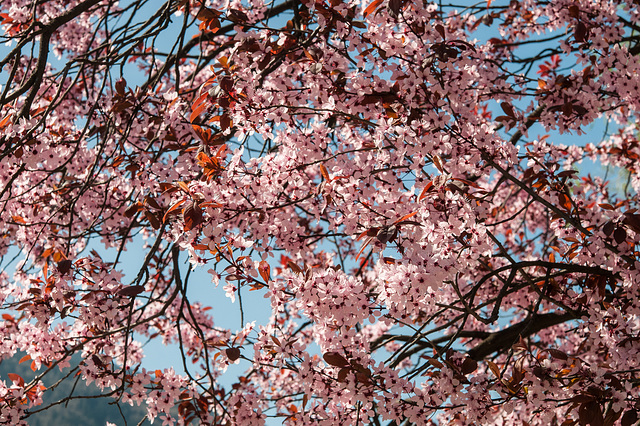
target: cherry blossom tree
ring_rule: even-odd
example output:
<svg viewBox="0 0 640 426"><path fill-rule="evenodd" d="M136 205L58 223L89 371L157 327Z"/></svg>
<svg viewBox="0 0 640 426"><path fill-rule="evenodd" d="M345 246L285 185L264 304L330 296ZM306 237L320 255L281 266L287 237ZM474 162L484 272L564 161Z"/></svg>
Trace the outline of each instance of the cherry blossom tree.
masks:
<svg viewBox="0 0 640 426"><path fill-rule="evenodd" d="M0 359L19 357L37 373L31 382L14 373L0 381L0 423L18 425L44 409L42 380L54 369L67 372L67 379L96 384L113 403L147 406L147 420L171 424L415 424L636 425L640 406L640 213L638 209L640 182L640 2L613 0L520 0L447 3L412 0L294 0L276 1L168 0L164 3L141 0L3 0L0 6L1 75L0 106L0 247L4 268L0 276L1 330ZM245 318L241 292L256 291L272 311L269 320L232 329L215 325L216 305L208 306L187 293L192 269L208 270L211 289L219 285ZM184 362L154 371L144 369L142 343L148 339L179 346ZM623 171L626 181L611 183L583 160ZM138 258L135 271L125 270L123 258Z"/></svg>

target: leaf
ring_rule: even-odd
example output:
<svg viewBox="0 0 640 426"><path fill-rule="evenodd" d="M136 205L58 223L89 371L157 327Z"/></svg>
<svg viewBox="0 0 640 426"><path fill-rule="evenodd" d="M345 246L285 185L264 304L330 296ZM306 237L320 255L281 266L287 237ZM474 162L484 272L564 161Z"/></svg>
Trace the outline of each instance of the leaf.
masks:
<svg viewBox="0 0 640 426"><path fill-rule="evenodd" d="M394 222L394 224L397 224L406 220L414 216L419 212L415 211L414 212L407 214L402 217Z"/></svg>
<svg viewBox="0 0 640 426"><path fill-rule="evenodd" d="M181 199L171 206L164 215L163 218L163 223L166 223L167 219L168 216L172 213L176 211L179 207L187 201L185 199Z"/></svg>
<svg viewBox="0 0 640 426"><path fill-rule="evenodd" d="M220 127L222 131L224 131L228 129L232 126L232 121L229 115L225 113L220 116Z"/></svg>
<svg viewBox="0 0 640 426"><path fill-rule="evenodd" d="M10 122L11 118L12 118L13 114L8 114L7 116L0 121L0 130L2 130L6 127L7 127Z"/></svg>
<svg viewBox="0 0 640 426"><path fill-rule="evenodd" d="M575 4L568 7L569 15L574 18L579 18L579 7Z"/></svg>
<svg viewBox="0 0 640 426"><path fill-rule="evenodd" d="M263 260L259 263L258 270L259 272L264 281L268 283L270 280L270 266L267 261Z"/></svg>
<svg viewBox="0 0 640 426"><path fill-rule="evenodd" d="M148 210L145 210L144 212L147 219L150 223L152 227L156 230L160 228L162 224L161 223L158 219L154 213Z"/></svg>
<svg viewBox="0 0 640 426"><path fill-rule="evenodd" d="M66 259L59 262L58 261L57 268L58 270L61 275L65 275L66 273L70 271L72 264L71 260Z"/></svg>
<svg viewBox="0 0 640 426"><path fill-rule="evenodd" d="M433 366L437 368L441 368L445 365L443 363L438 360L434 358L428 357L427 360L428 363Z"/></svg>
<svg viewBox="0 0 640 426"><path fill-rule="evenodd" d="M287 265L294 273L299 274L303 272L303 270L295 263L291 261L287 261Z"/></svg>
<svg viewBox="0 0 640 426"><path fill-rule="evenodd" d="M3 315L2 313L2 318L7 321L14 322L15 322L15 319L12 315L4 313Z"/></svg>
<svg viewBox="0 0 640 426"><path fill-rule="evenodd" d="M137 285L135 286L130 286L120 289L117 293L118 295L128 297L134 297L139 294L143 292L144 292L144 286Z"/></svg>
<svg viewBox="0 0 640 426"><path fill-rule="evenodd" d="M192 124L208 106L207 104L203 102L196 108L195 108L190 116L190 121ZM208 95L207 93L204 95Z"/></svg>
<svg viewBox="0 0 640 426"><path fill-rule="evenodd" d="M432 157L433 162L434 166L438 169L440 173L444 173L443 163L442 160L438 154L434 154Z"/></svg>
<svg viewBox="0 0 640 426"><path fill-rule="evenodd" d="M184 227L185 232L193 229L199 225L204 221L202 209L194 202L190 202L183 210Z"/></svg>
<svg viewBox="0 0 640 426"><path fill-rule="evenodd" d="M8 373L8 375L9 379L13 381L15 384L16 382L18 386L23 387L25 383L23 378L19 375L14 373Z"/></svg>
<svg viewBox="0 0 640 426"><path fill-rule="evenodd" d="M233 9L229 9L229 11L227 14L228 19L234 22L244 23L248 21L250 19L249 18L246 13L238 9L231 8Z"/></svg>
<svg viewBox="0 0 640 426"><path fill-rule="evenodd" d="M330 182L331 180L328 172L326 168L323 164L320 164L320 171L323 178L326 182Z"/></svg>
<svg viewBox="0 0 640 426"><path fill-rule="evenodd" d="M578 23L575 28L574 33L575 40L578 42L584 42L588 41L588 31L586 25L582 22L578 22Z"/></svg>
<svg viewBox="0 0 640 426"><path fill-rule="evenodd" d="M496 364L491 361L487 361L489 367L492 372L498 379L501 377L501 373L500 370Z"/></svg>
<svg viewBox="0 0 640 426"><path fill-rule="evenodd" d="M368 237L366 241L363 244L361 248L356 257L356 261L364 251L366 247L370 244L374 237Z"/></svg>
<svg viewBox="0 0 640 426"><path fill-rule="evenodd" d="M558 196L561 205L567 212L571 212L572 208L572 204L570 199L566 194L562 193Z"/></svg>
<svg viewBox="0 0 640 426"><path fill-rule="evenodd" d="M185 193L190 194L190 190L188 184L182 181L179 181L174 184L176 185L185 192Z"/></svg>
<svg viewBox="0 0 640 426"><path fill-rule="evenodd" d="M159 184L160 188L163 192L161 193L166 194L170 194L174 192L178 191L179 188L175 185L171 183L165 182L163 182Z"/></svg>
<svg viewBox="0 0 640 426"><path fill-rule="evenodd" d="M404 5L404 0L390 0L388 4L389 9L393 17L397 17L402 9Z"/></svg>
<svg viewBox="0 0 640 426"><path fill-rule="evenodd" d="M441 36L444 40L446 38L445 35L445 30L442 24L436 24L434 28Z"/></svg>
<svg viewBox="0 0 640 426"><path fill-rule="evenodd" d="M595 401L591 401L581 405L578 410L579 420L582 425L600 426L604 426L604 420L602 410L599 404Z"/></svg>
<svg viewBox="0 0 640 426"><path fill-rule="evenodd" d="M225 353L228 359L233 362L240 358L241 353L239 348L235 347L230 347L225 350Z"/></svg>
<svg viewBox="0 0 640 426"><path fill-rule="evenodd" d="M607 236L611 236L613 233L615 229L615 225L612 221L608 221L603 227L602 230L605 234Z"/></svg>
<svg viewBox="0 0 640 426"><path fill-rule="evenodd" d="M328 352L323 355L323 357L324 361L328 364L337 367L345 367L349 365L347 361L343 356L336 352Z"/></svg>
<svg viewBox="0 0 640 426"><path fill-rule="evenodd" d="M395 226L389 226L391 227L386 227L382 228L377 232L376 237L382 244L386 244L390 241L392 241L396 236L398 232L397 227Z"/></svg>
<svg viewBox="0 0 640 426"><path fill-rule="evenodd" d="M561 351L557 349L549 349L548 351L550 355L554 358L562 360L566 360L568 359L568 355L562 351Z"/></svg>
<svg viewBox="0 0 640 426"><path fill-rule="evenodd" d="M615 230L613 235L615 240L618 244L622 244L626 240L627 236L627 234L626 230L622 227L617 227Z"/></svg>
<svg viewBox="0 0 640 426"><path fill-rule="evenodd" d="M337 380L340 382L345 382L348 374L351 370L351 368L349 367L344 367L343 369L342 367L338 373Z"/></svg>
<svg viewBox="0 0 640 426"><path fill-rule="evenodd" d="M134 216L137 212L143 209L143 207L141 203L136 202L130 206L125 209L124 214L125 217L130 218Z"/></svg>
<svg viewBox="0 0 640 426"><path fill-rule="evenodd" d="M469 357L466 357L463 362L461 366L461 372L465 375L469 374L476 370L477 368L477 361Z"/></svg>
<svg viewBox="0 0 640 426"><path fill-rule="evenodd" d="M512 347L512 348L515 352L524 351L528 351L528 347L526 342L522 337L520 334L518 341Z"/></svg>
<svg viewBox="0 0 640 426"><path fill-rule="evenodd" d="M232 78L227 76L221 79L220 84L220 88L223 90L228 93L232 91L234 83Z"/></svg>
<svg viewBox="0 0 640 426"><path fill-rule="evenodd" d="M602 203L598 204L600 207L606 210L615 210L615 209L611 204L605 203Z"/></svg>
<svg viewBox="0 0 640 426"><path fill-rule="evenodd" d="M19 364L23 364L21 363L31 360L30 354L29 356L28 354L24 356L20 359Z"/></svg>
<svg viewBox="0 0 640 426"><path fill-rule="evenodd" d="M500 106L507 116L513 119L515 119L515 114L512 105L507 102L502 102L501 101Z"/></svg>
<svg viewBox="0 0 640 426"><path fill-rule="evenodd" d="M373 13L382 3L383 0L375 0L367 6L363 12L363 16L366 18L369 14Z"/></svg>
<svg viewBox="0 0 640 426"><path fill-rule="evenodd" d="M25 219L18 215L12 215L11 217L13 221L17 223L24 224L26 223Z"/></svg>
<svg viewBox="0 0 640 426"><path fill-rule="evenodd" d="M621 426L631 426L636 423L638 419L638 415L637 410L627 410L622 416L621 421Z"/></svg>
<svg viewBox="0 0 640 426"><path fill-rule="evenodd" d="M430 181L425 187L422 191L420 195L418 200L420 201L426 197L428 193L435 189L434 186L433 181Z"/></svg>
<svg viewBox="0 0 640 426"><path fill-rule="evenodd" d="M155 209L160 210L161 210L161 207L153 197L149 195L147 195L144 200L147 205Z"/></svg>
<svg viewBox="0 0 640 426"><path fill-rule="evenodd" d="M117 80L115 84L115 88L118 95L124 97L126 93L125 94L126 84L127 86L126 79L122 78L118 80Z"/></svg>

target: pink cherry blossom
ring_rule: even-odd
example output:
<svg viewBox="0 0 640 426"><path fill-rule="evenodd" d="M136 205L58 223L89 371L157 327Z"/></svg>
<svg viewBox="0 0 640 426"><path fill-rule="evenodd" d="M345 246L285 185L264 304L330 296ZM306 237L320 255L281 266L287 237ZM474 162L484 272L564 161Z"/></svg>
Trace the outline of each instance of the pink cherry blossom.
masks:
<svg viewBox="0 0 640 426"><path fill-rule="evenodd" d="M44 409L45 380L54 368L119 402L146 407L148 421L164 424L427 424L635 425L639 407L640 167L640 52L638 3L615 0L571 1L497 0L474 4L401 0L169 1L151 9L138 2L5 0L0 7L0 256L0 303L2 307L0 359L15 358L32 367L33 381L14 373L0 379L0 424L27 424ZM181 359L149 370L147 341L157 341L178 349Z"/></svg>

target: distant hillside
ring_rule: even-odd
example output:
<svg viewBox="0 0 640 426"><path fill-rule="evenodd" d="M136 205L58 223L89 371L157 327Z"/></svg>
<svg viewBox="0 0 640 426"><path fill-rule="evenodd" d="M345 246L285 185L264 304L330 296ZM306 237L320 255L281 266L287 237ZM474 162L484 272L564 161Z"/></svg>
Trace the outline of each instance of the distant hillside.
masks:
<svg viewBox="0 0 640 426"><path fill-rule="evenodd" d="M117 425L138 425L147 412L143 407L132 407L128 404L119 404L120 410L117 405L113 404L114 398L99 398L97 399L74 399L65 404L56 405L43 412L33 414L26 421L33 426L95 426L105 426L107 420ZM47 391L44 397L44 404L46 405L72 395L96 395L100 393L98 388L92 385L88 387L80 380L74 388L75 378L69 378L63 382L51 392ZM30 381L36 374L31 370L29 361L18 365L22 353L10 359L0 362L0 378L10 384L7 373L16 373L23 377L25 381ZM43 381L45 386L49 387L65 376L56 368L49 373ZM150 424L146 420L142 424Z"/></svg>

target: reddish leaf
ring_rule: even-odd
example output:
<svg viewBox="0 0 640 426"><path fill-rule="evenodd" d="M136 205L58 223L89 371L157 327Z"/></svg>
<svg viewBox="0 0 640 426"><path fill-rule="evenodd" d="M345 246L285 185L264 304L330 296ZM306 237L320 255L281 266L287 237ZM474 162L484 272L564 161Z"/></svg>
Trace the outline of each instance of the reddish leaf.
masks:
<svg viewBox="0 0 640 426"><path fill-rule="evenodd" d="M363 16L366 17L370 14L374 12L382 3L383 0L375 0L367 6L363 12Z"/></svg>
<svg viewBox="0 0 640 426"><path fill-rule="evenodd" d="M398 233L397 227L395 226L389 226L391 227L386 227L382 228L377 232L376 237L382 244L386 244L390 241L394 240Z"/></svg>
<svg viewBox="0 0 640 426"><path fill-rule="evenodd" d="M164 215L163 218L163 222L166 223L167 219L168 216L172 213L176 211L181 205L185 203L186 200L185 199L181 199L171 206Z"/></svg>
<svg viewBox="0 0 640 426"><path fill-rule="evenodd" d="M197 108L194 104L194 108L191 115L190 116L190 122L192 122L193 123L208 106L206 102L203 102L197 105ZM209 93L206 93L202 96L206 97Z"/></svg>
<svg viewBox="0 0 640 426"><path fill-rule="evenodd" d="M638 420L638 414L636 410L628 410L622 415L621 422L621 426L631 426L635 424Z"/></svg>
<svg viewBox="0 0 640 426"><path fill-rule="evenodd" d="M388 6L392 16L397 17L400 12L402 9L404 5L404 0L390 0Z"/></svg>
<svg viewBox="0 0 640 426"><path fill-rule="evenodd" d="M343 356L336 352L328 352L323 355L323 357L324 361L328 364L337 367L345 367L349 365L347 361Z"/></svg>
<svg viewBox="0 0 640 426"><path fill-rule="evenodd" d="M568 358L567 354L557 349L549 349L548 351L550 355L554 358L562 360L567 360Z"/></svg>
<svg viewBox="0 0 640 426"><path fill-rule="evenodd" d="M268 283L270 280L270 265L264 260L263 260L259 263L258 270L259 272L264 281Z"/></svg>
<svg viewBox="0 0 640 426"><path fill-rule="evenodd" d="M13 115L11 114L8 115L0 121L0 130L1 130L8 126Z"/></svg>
<svg viewBox="0 0 640 426"><path fill-rule="evenodd" d="M437 168L440 173L444 173L444 169L442 160L438 154L434 154L432 157L434 166Z"/></svg>
<svg viewBox="0 0 640 426"><path fill-rule="evenodd" d="M8 375L9 379L13 381L15 384L16 382L18 386L23 387L25 383L23 378L19 375L14 373L8 373Z"/></svg>
<svg viewBox="0 0 640 426"><path fill-rule="evenodd" d="M438 360L434 358L428 357L427 360L428 363L433 366L437 368L441 368L444 367L444 364Z"/></svg>
<svg viewBox="0 0 640 426"><path fill-rule="evenodd" d="M622 244L626 239L627 237L627 233L625 229L621 227L617 227L614 232L613 235L615 240L618 244Z"/></svg>
<svg viewBox="0 0 640 426"><path fill-rule="evenodd" d="M142 210L143 206L139 203L137 202L127 208L124 213L125 217L130 218L134 216L138 211Z"/></svg>
<svg viewBox="0 0 640 426"><path fill-rule="evenodd" d="M599 404L595 401L590 401L592 402L587 402L581 405L578 410L580 424L584 425L599 426L604 426L604 420L602 410Z"/></svg>
<svg viewBox="0 0 640 426"><path fill-rule="evenodd" d="M71 260L66 259L61 261L57 264L57 268L60 274L63 275L70 271L72 264Z"/></svg>
<svg viewBox="0 0 640 426"><path fill-rule="evenodd" d="M568 7L569 15L574 18L578 18L579 16L579 7L575 4Z"/></svg>
<svg viewBox="0 0 640 426"><path fill-rule="evenodd" d="M489 367L492 372L498 379L501 377L501 373L499 368L496 364L491 361L487 361Z"/></svg>
<svg viewBox="0 0 640 426"><path fill-rule="evenodd" d="M202 209L195 203L191 202L183 209L184 227L184 231L189 231L193 229L199 225L204 221Z"/></svg>
<svg viewBox="0 0 640 426"><path fill-rule="evenodd" d="M126 84L127 84L125 79L123 78L120 79L115 82L115 87L117 94L123 97L124 97L126 93L125 94Z"/></svg>
<svg viewBox="0 0 640 426"><path fill-rule="evenodd" d="M461 366L461 372L465 375L469 374L476 370L477 368L477 361L469 357L466 357L463 362Z"/></svg>
<svg viewBox="0 0 640 426"><path fill-rule="evenodd" d="M640 214L636 214L629 212L627 212L622 222L637 233L640 233Z"/></svg>
<svg viewBox="0 0 640 426"><path fill-rule="evenodd" d="M358 260L360 256L364 251L366 247L370 244L374 237L368 237L366 241L363 244L361 248L356 257L356 260Z"/></svg>
<svg viewBox="0 0 640 426"><path fill-rule="evenodd" d="M242 23L246 22L250 19L249 18L246 13L238 9L229 9L228 13L227 14L228 19L234 22Z"/></svg>
<svg viewBox="0 0 640 426"><path fill-rule="evenodd" d="M144 286L129 286L119 290L117 293L118 295L128 297L134 297L144 291Z"/></svg>
<svg viewBox="0 0 640 426"><path fill-rule="evenodd" d="M179 181L174 184L176 185L185 192L185 193L190 194L190 190L188 185L187 183L182 181Z"/></svg>
<svg viewBox="0 0 640 426"><path fill-rule="evenodd" d="M21 363L31 360L30 354L29 356L28 354L24 356L20 359L19 364L23 364Z"/></svg>
<svg viewBox="0 0 640 426"><path fill-rule="evenodd" d="M325 181L330 182L331 180L328 172L326 168L323 164L320 164L320 171L322 176Z"/></svg>
<svg viewBox="0 0 640 426"><path fill-rule="evenodd" d="M586 25L582 22L578 22L578 23L575 28L574 33L575 40L578 42L583 42L587 41L588 37L588 31Z"/></svg>
<svg viewBox="0 0 640 426"><path fill-rule="evenodd" d="M232 122L228 114L225 113L220 116L220 127L222 131L224 131L228 129L232 126Z"/></svg>
<svg viewBox="0 0 640 426"><path fill-rule="evenodd" d="M161 227L161 223L158 219L154 213L148 210L145 210L144 212L147 219L153 228L157 230Z"/></svg>
<svg viewBox="0 0 640 426"><path fill-rule="evenodd" d="M288 260L287 265L294 273L299 274L303 272L303 270L295 263L291 261L289 261Z"/></svg>
<svg viewBox="0 0 640 426"><path fill-rule="evenodd" d="M394 224L397 224L406 220L414 216L419 212L416 211L405 215L399 219L394 222Z"/></svg>
<svg viewBox="0 0 640 426"><path fill-rule="evenodd" d="M615 225L612 221L608 221L603 227L602 230L607 236L611 236L615 229Z"/></svg>
<svg viewBox="0 0 640 426"><path fill-rule="evenodd" d="M343 369L342 367L338 373L337 380L340 382L345 382L348 374L351 370L352 371L350 367L344 367Z"/></svg>
<svg viewBox="0 0 640 426"><path fill-rule="evenodd" d="M507 102L502 102L501 101L500 106L507 116L513 119L515 119L515 115L512 105Z"/></svg>
<svg viewBox="0 0 640 426"><path fill-rule="evenodd" d="M233 362L240 358L241 353L239 348L235 347L230 347L232 348L228 348L224 351L228 359L232 362Z"/></svg>
<svg viewBox="0 0 640 426"><path fill-rule="evenodd" d="M425 187L422 191L420 195L418 200L420 201L426 197L426 195L434 189L434 186L433 181L430 181Z"/></svg>
<svg viewBox="0 0 640 426"><path fill-rule="evenodd" d="M148 196L145 197L145 203L152 208L160 210L161 208L160 206L157 202L153 197L148 195Z"/></svg>
<svg viewBox="0 0 640 426"><path fill-rule="evenodd" d="M233 81L231 77L226 76L221 79L220 84L220 88L226 92L228 93L232 91L233 89Z"/></svg>
<svg viewBox="0 0 640 426"><path fill-rule="evenodd" d="M25 219L20 216L16 215L12 215L11 217L13 221L17 223L24 224L26 223Z"/></svg>

